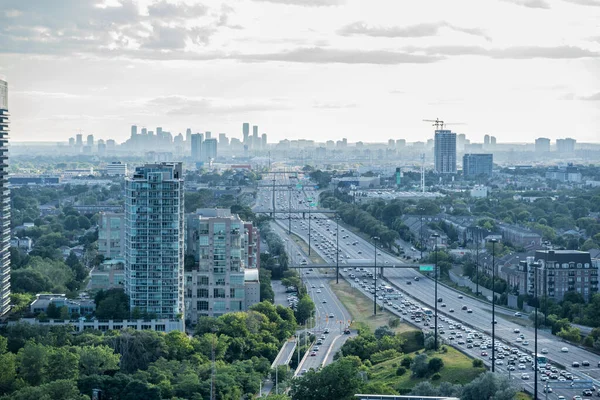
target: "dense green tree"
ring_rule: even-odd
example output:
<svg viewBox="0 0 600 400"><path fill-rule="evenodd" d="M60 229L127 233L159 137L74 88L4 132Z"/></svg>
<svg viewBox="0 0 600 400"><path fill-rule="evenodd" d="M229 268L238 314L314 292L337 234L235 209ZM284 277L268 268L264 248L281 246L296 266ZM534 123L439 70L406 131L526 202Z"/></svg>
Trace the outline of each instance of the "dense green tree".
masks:
<svg viewBox="0 0 600 400"><path fill-rule="evenodd" d="M305 295L298 301L297 308L295 314L297 320L299 324L303 324L313 315L315 308L314 302L312 300L309 295Z"/></svg>
<svg viewBox="0 0 600 400"><path fill-rule="evenodd" d="M102 374L107 371L115 371L119 369L120 355L114 353L110 347L103 345L99 346L88 346L78 347L77 349L79 356L79 363L80 373L83 375L89 375Z"/></svg>
<svg viewBox="0 0 600 400"><path fill-rule="evenodd" d="M57 348L49 348L47 355L46 380L51 381L62 379L70 379L77 380L79 376L79 356L74 348L59 347Z"/></svg>
<svg viewBox="0 0 600 400"><path fill-rule="evenodd" d="M311 370L301 377L296 379L292 382L291 393L292 400L322 400L339 399L337 400L353 399L361 383L358 373L361 362L357 357L345 357L325 367L318 372Z"/></svg>
<svg viewBox="0 0 600 400"><path fill-rule="evenodd" d="M100 319L129 319L129 296L125 293L123 289L115 288L116 289L101 290L95 295L96 311L96 316Z"/></svg>
<svg viewBox="0 0 600 400"><path fill-rule="evenodd" d="M48 351L45 345L32 342L27 342L23 348L17 354L19 377L32 386L36 386L41 384L45 381L48 359Z"/></svg>
<svg viewBox="0 0 600 400"><path fill-rule="evenodd" d="M478 400L485 399L506 400L513 400L516 394L516 388L509 380L507 376L487 372L482 374L470 383L464 386L462 391L461 400Z"/></svg>

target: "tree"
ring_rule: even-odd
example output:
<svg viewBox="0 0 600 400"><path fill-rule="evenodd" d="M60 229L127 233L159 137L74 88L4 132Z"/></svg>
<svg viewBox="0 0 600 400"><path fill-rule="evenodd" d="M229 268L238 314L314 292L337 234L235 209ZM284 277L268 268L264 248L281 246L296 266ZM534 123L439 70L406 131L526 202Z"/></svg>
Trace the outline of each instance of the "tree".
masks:
<svg viewBox="0 0 600 400"><path fill-rule="evenodd" d="M47 348L43 345L28 341L25 345L18 353L17 355L19 374L20 377L32 386L36 386L42 384L46 375L46 369L48 361L48 353Z"/></svg>
<svg viewBox="0 0 600 400"><path fill-rule="evenodd" d="M426 376L428 372L427 356L424 354L418 354L413 360L410 367L413 375L418 378L421 378Z"/></svg>
<svg viewBox="0 0 600 400"><path fill-rule="evenodd" d="M78 347L77 350L80 358L79 361L80 374L87 375L102 374L107 371L113 371L119 369L120 356L118 354L114 354L112 349L104 344L99 346L88 346Z"/></svg>
<svg viewBox="0 0 600 400"><path fill-rule="evenodd" d="M474 400L489 399L493 398L495 400L513 400L516 394L516 388L512 385L507 376L489 372L485 372L479 376L470 383L464 386L462 391L461 400Z"/></svg>
<svg viewBox="0 0 600 400"><path fill-rule="evenodd" d="M80 215L77 219L78 225L80 229L89 229L91 226L90 220L85 216L84 215Z"/></svg>
<svg viewBox="0 0 600 400"><path fill-rule="evenodd" d="M129 296L125 293L123 289L116 288L114 289L110 289L106 291L103 290L99 291L95 297L96 307L96 316L100 319L129 319Z"/></svg>
<svg viewBox="0 0 600 400"><path fill-rule="evenodd" d="M361 364L360 360L356 357L344 357L335 362L325 367L318 372L312 370L292 382L291 393L292 400L328 400L333 399L340 400L353 399L355 394L360 387L361 381L358 375L358 369Z"/></svg>
<svg viewBox="0 0 600 400"><path fill-rule="evenodd" d="M430 373L434 373L438 372L443 368L444 364L443 360L442 359L437 357L434 357L429 360L428 364L428 368Z"/></svg>
<svg viewBox="0 0 600 400"><path fill-rule="evenodd" d="M304 324L308 318L312 316L315 309L314 303L310 297L306 294L298 301L297 308L295 313L297 322L300 324Z"/></svg>
<svg viewBox="0 0 600 400"><path fill-rule="evenodd" d="M21 293L39 293L51 291L52 286L48 278L44 276L38 271L30 269L20 269L11 271L11 288L14 292Z"/></svg>
<svg viewBox="0 0 600 400"><path fill-rule="evenodd" d="M389 326L385 325L377 328L374 333L375 338L379 340L385 336L389 336L391 337L395 336L395 333L391 330Z"/></svg>
<svg viewBox="0 0 600 400"><path fill-rule="evenodd" d="M53 301L48 306L46 310L46 313L47 317L52 319L56 319L60 318L60 310Z"/></svg>
<svg viewBox="0 0 600 400"><path fill-rule="evenodd" d="M48 351L48 359L46 371L48 381L52 381L62 379L68 379L77 380L79 376L79 356L74 348L60 347L52 348Z"/></svg>
<svg viewBox="0 0 600 400"><path fill-rule="evenodd" d="M574 343L579 343L581 339L581 333L579 329L580 328L570 327L570 326L564 328L558 332L557 336L558 336L563 339Z"/></svg>

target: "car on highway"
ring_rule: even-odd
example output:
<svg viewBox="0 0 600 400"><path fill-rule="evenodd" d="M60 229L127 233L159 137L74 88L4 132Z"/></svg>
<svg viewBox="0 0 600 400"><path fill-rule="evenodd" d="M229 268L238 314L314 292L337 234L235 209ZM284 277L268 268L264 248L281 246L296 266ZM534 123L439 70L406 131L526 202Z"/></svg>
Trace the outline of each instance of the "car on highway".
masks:
<svg viewBox="0 0 600 400"><path fill-rule="evenodd" d="M406 281L407 286L408 285L411 285L413 283L410 281Z"/></svg>
<svg viewBox="0 0 600 400"><path fill-rule="evenodd" d="M463 295L458 295L459 300L460 299L463 299Z"/></svg>
<svg viewBox="0 0 600 400"><path fill-rule="evenodd" d="M329 318L333 318L336 316L332 313L330 313L329 316Z"/></svg>
<svg viewBox="0 0 600 400"><path fill-rule="evenodd" d="M455 311L453 310L455 309L451 308L450 307L449 312L453 313Z"/></svg>
<svg viewBox="0 0 600 400"><path fill-rule="evenodd" d="M516 317L521 317L522 315L522 313L520 312L515 312L514 315Z"/></svg>
<svg viewBox="0 0 600 400"><path fill-rule="evenodd" d="M585 396L593 396L593 393L591 389L585 389L582 391L582 395Z"/></svg>
<svg viewBox="0 0 600 400"><path fill-rule="evenodd" d="M463 305L461 308L461 309L466 311L468 308L466 305Z"/></svg>
<svg viewBox="0 0 600 400"><path fill-rule="evenodd" d="M473 310L469 308L468 310L467 308L467 313L473 313Z"/></svg>
<svg viewBox="0 0 600 400"><path fill-rule="evenodd" d="M590 366L590 362L587 360L583 360L585 361L582 361L581 365L584 366Z"/></svg>
<svg viewBox="0 0 600 400"><path fill-rule="evenodd" d="M310 356L315 356L318 354L314 351L313 350L310 354Z"/></svg>
<svg viewBox="0 0 600 400"><path fill-rule="evenodd" d="M528 380L529 378L529 374L525 373L522 373L521 375L521 379L524 380Z"/></svg>
<svg viewBox="0 0 600 400"><path fill-rule="evenodd" d="M561 352L566 353L569 351L567 347L562 347L561 350Z"/></svg>
<svg viewBox="0 0 600 400"><path fill-rule="evenodd" d="M515 333L520 333L520 329L518 328L516 328L512 331Z"/></svg>

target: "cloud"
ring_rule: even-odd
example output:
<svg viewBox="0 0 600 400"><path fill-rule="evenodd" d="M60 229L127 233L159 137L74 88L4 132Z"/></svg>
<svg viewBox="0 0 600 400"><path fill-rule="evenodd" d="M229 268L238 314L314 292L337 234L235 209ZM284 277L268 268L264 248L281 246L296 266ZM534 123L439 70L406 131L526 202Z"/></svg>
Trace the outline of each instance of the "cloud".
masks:
<svg viewBox="0 0 600 400"><path fill-rule="evenodd" d="M555 59L567 59L592 58L600 56L599 53L573 46L537 47L539 46L519 46L504 48L487 49L479 46L464 46L456 45L454 46L434 46L421 48L412 46L404 49L413 53L421 53L434 56L454 56L469 55L486 56L498 59L534 59L538 58Z"/></svg>
<svg viewBox="0 0 600 400"><path fill-rule="evenodd" d="M399 64L415 64L430 63L442 60L442 56L421 55L417 55L406 53L382 50L334 49L327 49L316 47L310 48L300 48L277 53L257 54L243 54L229 57L236 59L250 61L276 61L323 64L328 63L359 64L382 64L386 65Z"/></svg>
<svg viewBox="0 0 600 400"><path fill-rule="evenodd" d="M12 91L11 95L32 97L34 98L38 98L42 97L52 99L75 99L88 98L91 96L85 95L68 93L60 92L55 92L33 91Z"/></svg>
<svg viewBox="0 0 600 400"><path fill-rule="evenodd" d="M442 28L447 28L455 31L477 36L483 37L490 40L483 30L476 28L464 28L458 27L444 21L432 23L424 23L402 27L400 26L382 27L370 26L361 20L347 25L339 29L338 33L343 36L358 35L364 35L374 37L382 37L393 38L404 37L402 38L437 36Z"/></svg>
<svg viewBox="0 0 600 400"><path fill-rule="evenodd" d="M266 2L278 4L299 6L306 7L316 7L333 6L337 6L345 3L345 0L252 0L255 1Z"/></svg>
<svg viewBox="0 0 600 400"><path fill-rule="evenodd" d="M159 109L165 114L171 116L217 115L232 114L261 111L273 111L277 110L288 109L289 107L285 102L280 99L264 100L254 100L248 101L241 99L232 100L224 99L214 99L199 97L191 97L185 96L174 95L153 98L131 104L136 107L155 109Z"/></svg>
<svg viewBox="0 0 600 400"><path fill-rule="evenodd" d="M502 0L502 1L530 8L545 9L551 9L550 5L547 1L543 0Z"/></svg>
<svg viewBox="0 0 600 400"><path fill-rule="evenodd" d="M562 0L573 4L574 4L586 6L593 6L600 7L600 1L596 0Z"/></svg>
<svg viewBox="0 0 600 400"><path fill-rule="evenodd" d="M205 44L222 24L222 14L227 11L217 9L214 13L209 14L209 8L203 4L170 3L164 0L156 1L148 6L148 13L144 14L136 0L116 0L115 6L98 5L99 0L63 0L56 2L41 0L2 0L6 12L0 12L0 53L51 54L58 55L79 53L92 54L101 54L109 49L115 51L123 50L148 49L155 51L184 49L188 43Z"/></svg>
<svg viewBox="0 0 600 400"><path fill-rule="evenodd" d="M354 103L345 103L325 102L315 102L312 106L312 108L319 109L341 109L354 108L358 106Z"/></svg>
<svg viewBox="0 0 600 400"><path fill-rule="evenodd" d="M183 3L170 3L164 0L163 0L148 6L148 12L150 16L162 19L186 19L195 18L206 15L209 9L204 4L198 4L190 5Z"/></svg>
<svg viewBox="0 0 600 400"><path fill-rule="evenodd" d="M600 101L600 92L597 93L589 96L585 96L579 98L582 100L591 101Z"/></svg>

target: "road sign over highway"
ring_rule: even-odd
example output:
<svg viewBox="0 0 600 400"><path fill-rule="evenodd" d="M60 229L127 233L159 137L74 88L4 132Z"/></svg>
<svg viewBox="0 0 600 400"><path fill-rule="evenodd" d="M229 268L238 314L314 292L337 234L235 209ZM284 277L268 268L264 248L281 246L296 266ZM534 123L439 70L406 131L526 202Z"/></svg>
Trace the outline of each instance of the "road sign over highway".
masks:
<svg viewBox="0 0 600 400"><path fill-rule="evenodd" d="M432 265L420 265L419 267L419 271L422 272L430 272L434 271L434 266Z"/></svg>

